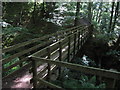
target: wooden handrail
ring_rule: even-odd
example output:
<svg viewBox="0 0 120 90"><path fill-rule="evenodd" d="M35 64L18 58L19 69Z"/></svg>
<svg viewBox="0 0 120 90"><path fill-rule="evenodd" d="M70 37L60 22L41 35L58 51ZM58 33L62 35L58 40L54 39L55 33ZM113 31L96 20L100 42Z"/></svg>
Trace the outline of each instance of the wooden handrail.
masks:
<svg viewBox="0 0 120 90"><path fill-rule="evenodd" d="M3 53L11 51L16 49L30 44L44 39L48 38L52 35L53 35L64 32L69 31L76 28L82 27L82 24L81 26L77 26L66 30L56 32L56 33L51 34L38 38L33 39L25 42L16 44L7 48L4 48L2 51Z"/></svg>
<svg viewBox="0 0 120 90"><path fill-rule="evenodd" d="M41 52L41 54L44 49L52 46L60 42L64 41L65 39L67 39L75 34L78 33L78 32L73 33L71 35L69 35L63 39L60 40L54 43L52 45L48 46L33 54L32 55L36 55ZM81 30L85 30L87 27L85 27L84 29ZM79 32L80 32L80 31Z"/></svg>
<svg viewBox="0 0 120 90"><path fill-rule="evenodd" d="M46 59L34 56L31 56L31 59L34 60L41 61L46 63L53 64L60 66L65 67L79 71L83 72L83 73L95 75L102 76L103 77L116 79L120 80L120 72L105 70L106 69L102 69L91 67L85 66L77 64L70 63L61 61L55 61L51 59Z"/></svg>
<svg viewBox="0 0 120 90"><path fill-rule="evenodd" d="M46 47L35 53L30 56L30 61L32 61L34 63L40 61L40 64L38 65L33 64L34 69L33 72L33 79L34 89L37 85L37 83L35 83L39 80L35 78L40 77L35 73L37 73L36 71L38 66L41 65L45 64L44 63L48 63L47 64L49 68L47 68L47 75L45 76L50 77L50 73L51 69L50 69L49 65L56 65L57 68L57 66L61 66L73 69L78 70L78 66L75 65L71 63L66 63L62 61L67 58L67 54L68 56L69 61L68 59L69 62L73 57L71 59L71 54L74 50L74 55L75 55L77 50L81 48L75 48L80 46L78 45L80 44L82 46L88 38L89 34L90 31L89 31L88 27L90 27L90 26L86 26L86 27L80 30L81 29L77 29L67 34L69 36L62 38L64 39L61 39L54 43ZM80 67L79 65L79 71L83 72L85 71L83 70L88 70L84 72L87 72L85 73L89 73L87 71L91 70L89 68L85 68L82 66ZM48 47L50 50L52 54L54 51L55 54L54 54L53 58L49 59L51 58L49 57L53 57L52 56L53 55L49 53L48 54L45 52L49 52ZM59 67L59 76L57 77L60 77L61 72L61 68ZM56 59L56 55L58 55L57 60L58 60L60 61L56 61L55 57ZM93 72L93 69L90 73L89 71L90 75L91 73L93 74L95 74L91 72ZM46 82L45 85L49 86ZM54 58L55 62L53 62L53 60ZM46 58L41 58L41 57L45 57ZM48 79L47 79L48 81L50 80ZM82 44L79 43L81 42ZM46 67L45 70L46 72ZM53 83L48 83L51 84ZM57 52L56 50L57 48ZM43 63L41 63L42 61ZM81 69L82 67L82 71ZM86 40L83 40L84 39Z"/></svg>
<svg viewBox="0 0 120 90"><path fill-rule="evenodd" d="M78 33L82 31L81 35L85 33L85 32L89 26L86 26L83 28L79 26L75 27L73 27L70 31L70 29L63 31L56 32L58 33L56 34L56 33L42 37L41 40L42 40L46 37L48 38L52 36L52 35L57 35L59 33L65 32L64 35L60 35L63 36L65 35L67 37L63 37L61 38L57 41L51 44L50 41L51 43L53 39L47 41L40 44L35 45L37 46L30 47L30 48L17 53L7 58L1 60L3 61L2 63L3 65L10 61L11 60L17 57L19 57L32 51L37 49L38 48L39 48L44 45L48 44L49 41L50 45L42 49L41 50L34 53L31 55L35 55L40 54L39 56L41 57L41 55L47 55L47 57L51 55L52 54L48 55L47 54L47 48L50 48L51 49L51 53L55 51L57 49L59 49L59 43L60 41L63 49L64 46L65 48L67 44L68 46L67 42L68 44L68 39L69 37L73 37L76 33L77 37L76 38L77 41L79 37L78 38ZM33 41L29 42L30 41L24 42L23 41L24 45L21 43L22 44L18 44L9 49L6 48L6 51L3 52L8 52L10 49L10 51L14 49L14 50L18 48L29 44L35 42L41 38L36 38L38 39L33 39ZM16 62L10 66L6 67L8 68L4 68L2 69L6 71L9 70L13 67L19 65L21 63L26 61L26 60L25 58L30 55L30 54L28 55L24 58L21 60ZM65 54L60 58L58 59L65 59L67 56L67 52L62 53ZM72 45L73 43L72 41L75 40L71 38L71 42L69 45ZM70 50L69 55L71 52L71 48L73 49L73 47L72 47L68 49ZM76 44L78 44L78 43L76 40ZM81 40L82 42L82 39Z"/></svg>

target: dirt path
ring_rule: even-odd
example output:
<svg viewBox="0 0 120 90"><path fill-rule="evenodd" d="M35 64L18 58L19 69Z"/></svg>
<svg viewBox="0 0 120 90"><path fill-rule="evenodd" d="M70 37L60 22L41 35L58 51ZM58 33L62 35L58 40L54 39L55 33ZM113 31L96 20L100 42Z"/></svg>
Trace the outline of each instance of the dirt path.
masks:
<svg viewBox="0 0 120 90"><path fill-rule="evenodd" d="M27 66L26 68L25 68L21 70L16 74L13 76L7 78L2 81L2 86L3 90L5 88L32 88L32 85L30 83L30 79L32 78L32 74L30 74L28 70L29 70Z"/></svg>

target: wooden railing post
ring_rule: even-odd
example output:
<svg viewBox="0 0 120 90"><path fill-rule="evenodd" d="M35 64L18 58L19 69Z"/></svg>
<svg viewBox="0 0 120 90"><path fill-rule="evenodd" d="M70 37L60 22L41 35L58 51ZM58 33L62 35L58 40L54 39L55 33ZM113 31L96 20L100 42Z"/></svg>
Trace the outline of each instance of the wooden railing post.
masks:
<svg viewBox="0 0 120 90"><path fill-rule="evenodd" d="M83 33L81 29L81 39L80 37L81 41L81 48L82 46L82 41Z"/></svg>
<svg viewBox="0 0 120 90"><path fill-rule="evenodd" d="M83 39L83 45L85 42L85 40L86 28L83 33L84 38Z"/></svg>
<svg viewBox="0 0 120 90"><path fill-rule="evenodd" d="M89 37L92 37L93 27L93 25L89 26Z"/></svg>
<svg viewBox="0 0 120 90"><path fill-rule="evenodd" d="M37 65L36 60L33 60L30 58L32 60L32 64L33 76L33 88L36 90L37 86L37 78L36 80L37 74Z"/></svg>
<svg viewBox="0 0 120 90"><path fill-rule="evenodd" d="M18 58L20 59L20 61L24 58L26 57L22 56ZM23 65L22 61L21 64L19 64L20 67L24 66Z"/></svg>
<svg viewBox="0 0 120 90"><path fill-rule="evenodd" d="M73 57L75 56L76 52L76 32L74 35L74 46Z"/></svg>
<svg viewBox="0 0 120 90"><path fill-rule="evenodd" d="M60 40L59 45L59 61L62 61L62 44ZM61 75L61 67L58 68L58 74L59 72L58 77L59 79Z"/></svg>
<svg viewBox="0 0 120 90"><path fill-rule="evenodd" d="M113 80L113 84L112 88L115 88L116 83L116 79Z"/></svg>
<svg viewBox="0 0 120 90"><path fill-rule="evenodd" d="M78 31L78 51L80 48L80 31Z"/></svg>
<svg viewBox="0 0 120 90"><path fill-rule="evenodd" d="M70 41L71 37L69 35L68 40L68 61L67 62L71 61L70 60L70 49L71 39Z"/></svg>
<svg viewBox="0 0 120 90"><path fill-rule="evenodd" d="M51 67L49 63L47 67L48 71L47 78L46 78L49 82L50 78L50 71ZM51 51L49 46L47 49L48 55L48 59L52 58L51 57Z"/></svg>

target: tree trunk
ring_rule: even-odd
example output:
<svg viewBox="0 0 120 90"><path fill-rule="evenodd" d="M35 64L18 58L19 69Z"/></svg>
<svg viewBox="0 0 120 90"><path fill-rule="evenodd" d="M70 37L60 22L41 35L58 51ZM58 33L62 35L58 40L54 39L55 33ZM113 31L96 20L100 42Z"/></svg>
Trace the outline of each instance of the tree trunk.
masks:
<svg viewBox="0 0 120 90"><path fill-rule="evenodd" d="M34 2L34 8L32 14L32 21L34 25L35 23L35 16L36 6L36 2Z"/></svg>
<svg viewBox="0 0 120 90"><path fill-rule="evenodd" d="M22 8L20 12L20 14L19 25L23 24L22 23L23 13L24 9L24 5L22 5L22 7L20 8ZM21 2L21 4L22 4L22 3Z"/></svg>
<svg viewBox="0 0 120 90"><path fill-rule="evenodd" d="M101 6L102 8L102 1L99 6L99 9L98 14L96 18L96 20L99 24L101 18L102 10Z"/></svg>
<svg viewBox="0 0 120 90"><path fill-rule="evenodd" d="M92 7L92 2L89 2L88 5L88 18L91 24L92 16L92 11L91 13Z"/></svg>
<svg viewBox="0 0 120 90"><path fill-rule="evenodd" d="M93 10L92 20L93 19L94 21L95 17L95 10Z"/></svg>
<svg viewBox="0 0 120 90"><path fill-rule="evenodd" d="M120 46L120 34L119 32L119 36L115 44L114 45L113 50L117 50Z"/></svg>
<svg viewBox="0 0 120 90"><path fill-rule="evenodd" d="M115 2L112 3L112 8L110 21L109 28L108 27L109 30L109 34L111 31L112 21L113 17L114 9Z"/></svg>
<svg viewBox="0 0 120 90"><path fill-rule="evenodd" d="M119 6L119 2L117 2L117 6L116 6L114 19L113 25L111 30L114 31L115 26L117 17L118 17Z"/></svg>
<svg viewBox="0 0 120 90"><path fill-rule="evenodd" d="M76 13L74 24L76 26L79 18L77 17L79 17L80 7L80 2L77 2Z"/></svg>

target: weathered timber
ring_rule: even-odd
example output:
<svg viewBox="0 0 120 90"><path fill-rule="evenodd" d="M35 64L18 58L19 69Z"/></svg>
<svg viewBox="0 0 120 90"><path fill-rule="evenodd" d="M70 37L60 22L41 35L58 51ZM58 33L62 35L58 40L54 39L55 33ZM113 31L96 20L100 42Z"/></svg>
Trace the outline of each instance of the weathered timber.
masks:
<svg viewBox="0 0 120 90"><path fill-rule="evenodd" d="M52 41L47 41L49 42L45 42L41 44L39 44L26 50L19 52L7 58L2 60L2 64L4 64L8 62L12 59L17 58L15 57L19 57L25 54L30 52L31 51L36 49L46 44L46 43L50 43Z"/></svg>
<svg viewBox="0 0 120 90"><path fill-rule="evenodd" d="M48 35L38 38L33 39L25 42L16 44L12 46L5 48L2 50L3 53L11 51L24 46L31 44L35 42L49 38L51 35L59 34L60 33L70 31L77 28L81 27L83 26L76 26L78 27L74 27L66 30L60 31L57 32L52 34Z"/></svg>
<svg viewBox="0 0 120 90"><path fill-rule="evenodd" d="M65 67L79 71L83 72L83 73L95 75L102 76L103 77L116 79L120 80L120 72L105 70L106 69L102 69L91 67L89 67L77 64L70 63L61 61L54 61L49 59L45 59L33 56L31 57L33 60L40 61L48 63L53 64L60 66Z"/></svg>
<svg viewBox="0 0 120 90"><path fill-rule="evenodd" d="M37 79L36 81L37 73L37 61L33 60L31 59L33 58L29 58L32 60L32 65L33 69L32 67L33 71L33 86L36 90L37 86Z"/></svg>
<svg viewBox="0 0 120 90"><path fill-rule="evenodd" d="M48 62L47 67L48 70L47 77L48 82L50 79L50 73L51 75L50 70L51 66ZM49 46L47 49L48 55L48 59L52 58L51 57L51 48Z"/></svg>

